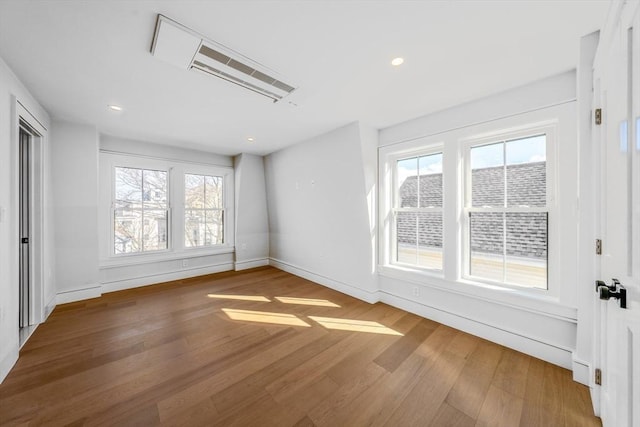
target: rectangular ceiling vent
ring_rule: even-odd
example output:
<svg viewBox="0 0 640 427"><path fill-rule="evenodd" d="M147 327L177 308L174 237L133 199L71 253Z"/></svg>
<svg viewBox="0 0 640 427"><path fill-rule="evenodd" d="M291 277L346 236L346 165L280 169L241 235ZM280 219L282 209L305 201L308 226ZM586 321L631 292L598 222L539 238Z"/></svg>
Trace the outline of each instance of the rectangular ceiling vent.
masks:
<svg viewBox="0 0 640 427"><path fill-rule="evenodd" d="M154 56L185 69L196 70L225 80L267 97L276 102L288 96L296 90L295 85L287 83L272 70L220 44L205 38L201 35L190 29L162 15L158 16L151 52Z"/></svg>

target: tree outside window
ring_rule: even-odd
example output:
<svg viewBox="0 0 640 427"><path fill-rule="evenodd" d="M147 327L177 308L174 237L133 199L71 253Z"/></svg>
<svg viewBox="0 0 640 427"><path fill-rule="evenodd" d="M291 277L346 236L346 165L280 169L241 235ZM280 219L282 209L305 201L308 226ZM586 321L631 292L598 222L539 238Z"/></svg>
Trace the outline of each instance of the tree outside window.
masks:
<svg viewBox="0 0 640 427"><path fill-rule="evenodd" d="M185 174L185 247L198 247L224 244L224 210L223 187L223 177L206 175Z"/></svg>
<svg viewBox="0 0 640 427"><path fill-rule="evenodd" d="M163 250L167 249L168 245L167 230L168 226L167 171L119 167L115 167L115 195L113 216L114 220L114 254L136 253Z"/></svg>

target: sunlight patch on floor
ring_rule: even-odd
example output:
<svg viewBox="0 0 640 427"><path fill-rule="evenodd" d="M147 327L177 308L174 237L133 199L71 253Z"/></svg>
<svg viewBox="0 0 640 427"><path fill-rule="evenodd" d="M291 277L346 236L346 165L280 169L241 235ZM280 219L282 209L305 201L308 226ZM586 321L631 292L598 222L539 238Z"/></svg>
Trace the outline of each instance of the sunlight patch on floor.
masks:
<svg viewBox="0 0 640 427"><path fill-rule="evenodd" d="M221 299L239 300L244 301L269 302L271 302L269 299L263 296L255 295L236 295L214 294L210 294L206 295L210 298Z"/></svg>
<svg viewBox="0 0 640 427"><path fill-rule="evenodd" d="M340 306L328 300L324 299L301 298L293 297L275 297L275 299L282 303L288 304L292 304L309 305L316 306L331 307L340 308Z"/></svg>
<svg viewBox="0 0 640 427"><path fill-rule="evenodd" d="M311 319L328 329L341 330L371 333L402 336L403 334L379 323L374 321L366 321L360 320L335 318L312 316L307 316Z"/></svg>
<svg viewBox="0 0 640 427"><path fill-rule="evenodd" d="M284 325L310 327L310 325L296 316L291 314L268 312L223 308L222 310L230 319L235 320Z"/></svg>

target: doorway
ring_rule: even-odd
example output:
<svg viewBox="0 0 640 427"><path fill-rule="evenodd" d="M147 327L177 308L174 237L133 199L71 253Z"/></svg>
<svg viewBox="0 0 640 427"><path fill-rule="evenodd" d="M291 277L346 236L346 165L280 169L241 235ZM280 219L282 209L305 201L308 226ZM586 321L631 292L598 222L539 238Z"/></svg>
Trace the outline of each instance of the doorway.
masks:
<svg viewBox="0 0 640 427"><path fill-rule="evenodd" d="M24 329L29 327L31 323L31 316L30 314L32 302L31 281L31 253L29 241L31 237L30 226L30 213L32 209L31 196L31 146L33 137L21 123L19 129L19 240L19 314L19 328L21 332L21 337Z"/></svg>
<svg viewBox="0 0 640 427"><path fill-rule="evenodd" d="M15 259L17 272L13 278L15 300L18 306L17 315L17 325L20 348L24 345L39 323L43 321L50 310L45 310L45 254L44 179L44 153L47 129L16 99L16 115L13 151L14 161L14 172L13 199L15 203L13 226L17 255Z"/></svg>

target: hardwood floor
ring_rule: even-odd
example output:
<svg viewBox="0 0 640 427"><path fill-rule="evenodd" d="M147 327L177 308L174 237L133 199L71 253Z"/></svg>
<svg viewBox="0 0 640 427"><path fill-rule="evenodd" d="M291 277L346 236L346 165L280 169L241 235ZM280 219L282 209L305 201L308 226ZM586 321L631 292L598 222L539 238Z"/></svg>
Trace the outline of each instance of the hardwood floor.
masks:
<svg viewBox="0 0 640 427"><path fill-rule="evenodd" d="M368 304L270 267L238 272L229 272L108 294L101 298L58 306L45 324L41 325L23 348L18 363L0 386L0 425L67 425L300 426L600 426L600 420L593 416L588 389L572 380L570 371L384 304Z"/></svg>

